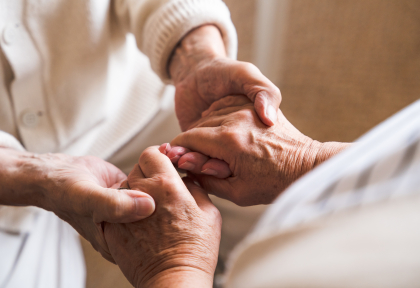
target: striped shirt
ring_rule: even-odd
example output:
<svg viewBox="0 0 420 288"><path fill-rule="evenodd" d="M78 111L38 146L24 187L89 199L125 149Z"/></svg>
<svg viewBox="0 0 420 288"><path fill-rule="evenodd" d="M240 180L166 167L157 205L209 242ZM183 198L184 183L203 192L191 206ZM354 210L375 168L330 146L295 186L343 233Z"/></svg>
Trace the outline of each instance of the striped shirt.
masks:
<svg viewBox="0 0 420 288"><path fill-rule="evenodd" d="M248 238L260 238L264 235L271 234L290 227L347 209L382 201L388 201L406 195L420 193L420 100L419 100L379 125L358 140L355 145L324 163L295 183L280 197L273 204L266 212Z"/></svg>

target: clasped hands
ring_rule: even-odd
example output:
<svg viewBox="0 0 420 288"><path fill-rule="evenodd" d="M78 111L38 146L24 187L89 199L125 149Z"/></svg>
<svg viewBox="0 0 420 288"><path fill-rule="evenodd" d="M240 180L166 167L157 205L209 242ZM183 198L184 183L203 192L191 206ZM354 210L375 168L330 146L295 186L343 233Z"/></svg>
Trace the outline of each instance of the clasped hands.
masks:
<svg viewBox="0 0 420 288"><path fill-rule="evenodd" d="M281 99L280 91L251 64L227 59L224 50L219 31L212 25L199 28L188 35L174 53L169 70L176 86L175 108L181 127L185 131L169 144L147 149L140 158L139 162L127 178L119 169L107 162L94 157L76 157L60 154L46 154L40 155L0 148L2 163L0 167L0 204L17 206L34 205L53 212L69 223L107 259L118 264L131 283L139 287L168 287L172 286L210 287L217 259L221 221L219 213L206 194L212 193L241 205L268 204L293 181L316 165L343 148L338 144L317 142L303 135L290 124L278 109ZM176 172L174 165L190 172L194 179L181 179ZM123 182L130 190L116 190Z"/></svg>
<svg viewBox="0 0 420 288"><path fill-rule="evenodd" d="M183 132L171 142L158 147L149 147L143 154L123 185L133 190L148 194L155 200L156 210L150 217L133 223L123 224L104 223L104 234L111 255L129 281L136 287L211 287L216 265L220 238L221 220L220 214L206 194L211 193L242 206L271 203L287 186L317 165L345 148L346 144L317 142L299 132L282 114L278 108L281 98L278 89L253 66L217 57L207 61L192 63L198 58L192 57L182 58L191 48L188 43L194 44L195 33L178 49L185 49L184 53L175 54L172 60L178 64L170 67L177 89L175 101L177 115ZM188 171L189 177L181 179L174 167ZM195 69L181 69L178 74L175 67L193 65Z"/></svg>
<svg viewBox="0 0 420 288"><path fill-rule="evenodd" d="M228 96L214 102L198 121L191 128L174 139L171 144L148 148L142 155L123 186L149 194L155 199L156 209L153 215L138 222L127 224L105 224L105 237L112 256L130 282L137 287L211 287L217 259L220 238L221 220L220 214L206 194L211 193L230 200L240 205L270 204L288 185L313 167L344 147L336 143L319 143L302 134L288 122L279 109L277 121L271 128L261 122L251 101L245 96ZM181 179L174 166L184 166L188 161L191 176ZM216 175L207 175L200 172L209 169L215 169Z"/></svg>

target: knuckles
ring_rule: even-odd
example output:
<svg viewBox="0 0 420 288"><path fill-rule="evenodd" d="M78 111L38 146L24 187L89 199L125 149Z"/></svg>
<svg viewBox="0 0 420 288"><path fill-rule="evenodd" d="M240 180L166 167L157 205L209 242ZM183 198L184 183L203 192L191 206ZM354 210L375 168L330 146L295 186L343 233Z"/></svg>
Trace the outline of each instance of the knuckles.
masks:
<svg viewBox="0 0 420 288"><path fill-rule="evenodd" d="M154 152L155 147L147 147L142 153L139 158L139 163L146 163L151 159L153 159L153 155L155 154L155 150Z"/></svg>
<svg viewBox="0 0 420 288"><path fill-rule="evenodd" d="M237 112L235 112L235 122L239 124L232 126L221 126L220 133L220 137L228 146L232 146L236 149L242 150L245 149L249 140L249 131L250 125L253 125L253 121L250 120L254 118L255 112L249 109L245 109Z"/></svg>
<svg viewBox="0 0 420 288"><path fill-rule="evenodd" d="M252 74L256 73L260 73L260 71L254 64L247 62L240 62L240 69L246 72L247 73Z"/></svg>
<svg viewBox="0 0 420 288"><path fill-rule="evenodd" d="M235 118L237 118L240 122L241 123L249 123L249 122L254 120L256 116L256 112L254 110L252 106L250 109L243 109L236 112L234 112Z"/></svg>
<svg viewBox="0 0 420 288"><path fill-rule="evenodd" d="M228 146L233 146L234 148L238 148L242 146L242 134L240 129L238 129L230 127L222 127L221 131L220 132L220 138L224 140Z"/></svg>

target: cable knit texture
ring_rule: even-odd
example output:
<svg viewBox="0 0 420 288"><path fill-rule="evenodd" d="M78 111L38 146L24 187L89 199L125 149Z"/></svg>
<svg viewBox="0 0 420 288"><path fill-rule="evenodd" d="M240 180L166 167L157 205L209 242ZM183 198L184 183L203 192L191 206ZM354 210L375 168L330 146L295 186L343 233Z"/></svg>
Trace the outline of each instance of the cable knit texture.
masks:
<svg viewBox="0 0 420 288"><path fill-rule="evenodd" d="M168 3L160 8L146 23L143 41L138 44L151 60L152 68L165 82L169 82L169 76L167 68L168 59L176 45L191 29L206 24L214 24L220 29L225 45L228 57L236 59L237 53L237 38L236 31L230 19L230 12L224 3L219 0L176 0Z"/></svg>
<svg viewBox="0 0 420 288"><path fill-rule="evenodd" d="M8 148L13 149L20 151L25 151L25 150L19 141L13 136L5 132L1 131L0 132L0 147Z"/></svg>

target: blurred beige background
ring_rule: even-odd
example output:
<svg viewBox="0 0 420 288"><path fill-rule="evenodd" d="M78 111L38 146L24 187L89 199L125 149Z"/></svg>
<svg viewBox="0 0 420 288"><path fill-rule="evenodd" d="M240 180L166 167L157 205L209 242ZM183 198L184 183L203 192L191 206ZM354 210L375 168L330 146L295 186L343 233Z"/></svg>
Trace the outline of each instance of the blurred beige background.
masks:
<svg viewBox="0 0 420 288"><path fill-rule="evenodd" d="M373 127L407 105L420 98L420 1L414 0L226 0L239 34L239 59L255 63L282 91L283 99L281 109L289 120L302 132L319 141L353 141ZM226 217L223 227L221 254L222 259L226 258L230 250L243 236L255 222L264 207L240 208L220 200L216 200L218 206ZM106 262L83 240L87 269L87 287L131 287L124 278L115 265ZM233 220L237 214L245 225L237 225Z"/></svg>

